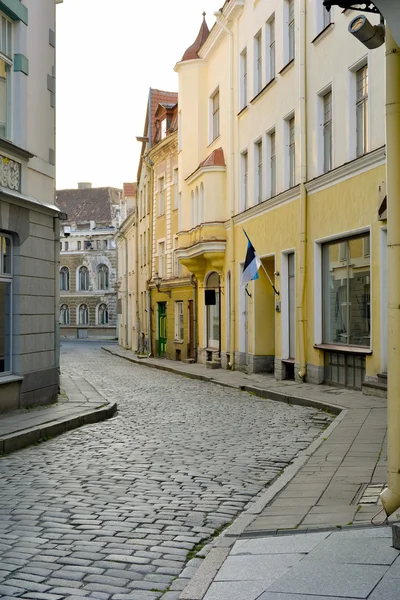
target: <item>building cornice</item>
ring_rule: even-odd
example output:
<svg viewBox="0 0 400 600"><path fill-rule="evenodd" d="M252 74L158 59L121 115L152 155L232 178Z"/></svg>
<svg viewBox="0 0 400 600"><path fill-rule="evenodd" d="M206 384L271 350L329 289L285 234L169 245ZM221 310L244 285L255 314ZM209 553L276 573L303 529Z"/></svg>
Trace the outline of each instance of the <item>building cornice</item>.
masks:
<svg viewBox="0 0 400 600"><path fill-rule="evenodd" d="M199 168L185 179L185 182L190 185L192 183L202 175L212 172L226 172L226 166L205 166Z"/></svg>
<svg viewBox="0 0 400 600"><path fill-rule="evenodd" d="M175 131L162 140L152 147L147 156L153 161L160 160L160 156L163 157L163 155L170 155L176 153L177 155L178 143L178 133L179 132Z"/></svg>
<svg viewBox="0 0 400 600"><path fill-rule="evenodd" d="M265 213L283 204L294 200L300 197L300 186L298 185L285 191L271 199L262 202L250 208L245 211L234 216L234 223L239 224L244 222L257 216Z"/></svg>
<svg viewBox="0 0 400 600"><path fill-rule="evenodd" d="M361 174L371 169L385 164L386 160L386 148L384 145L383 147L368 153L363 156L356 159L341 166L306 183L306 189L309 194L317 193L340 182Z"/></svg>
<svg viewBox="0 0 400 600"><path fill-rule="evenodd" d="M177 258L194 258L202 255L207 253L225 252L226 246L226 241L204 241L187 248L179 248L175 250Z"/></svg>

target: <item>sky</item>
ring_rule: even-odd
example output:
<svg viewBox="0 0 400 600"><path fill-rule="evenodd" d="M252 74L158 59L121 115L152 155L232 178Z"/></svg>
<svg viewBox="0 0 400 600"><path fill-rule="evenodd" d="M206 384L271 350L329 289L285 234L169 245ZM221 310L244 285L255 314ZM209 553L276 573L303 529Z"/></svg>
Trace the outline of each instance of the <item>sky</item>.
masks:
<svg viewBox="0 0 400 600"><path fill-rule="evenodd" d="M203 10L207 13L206 19L210 29L215 20L214 12L222 6L223 0L114 0L65 0L57 6L57 54L56 58L57 94L56 121L57 147L57 189L75 188L80 181L92 182L93 187L109 186L121 188L122 182L136 181L140 147L135 138L143 133L149 87L178 92L178 77L173 69L185 51L194 41L201 25Z"/></svg>

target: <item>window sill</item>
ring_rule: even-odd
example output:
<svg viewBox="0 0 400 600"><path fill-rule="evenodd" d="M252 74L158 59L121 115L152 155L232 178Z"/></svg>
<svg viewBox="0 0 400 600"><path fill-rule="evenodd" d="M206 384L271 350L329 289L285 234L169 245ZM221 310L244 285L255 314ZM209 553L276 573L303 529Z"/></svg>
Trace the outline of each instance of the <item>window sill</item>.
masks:
<svg viewBox="0 0 400 600"><path fill-rule="evenodd" d="M0 385L5 385L11 383L22 381L23 381L23 378L24 377L11 374L7 374L9 375L0 375Z"/></svg>
<svg viewBox="0 0 400 600"><path fill-rule="evenodd" d="M321 350L332 351L347 353L355 354L372 355L372 349L367 347L356 346L336 344L314 344L314 348Z"/></svg>
<svg viewBox="0 0 400 600"><path fill-rule="evenodd" d="M280 70L278 74L282 76L286 74L294 65L295 59L293 58Z"/></svg>
<svg viewBox="0 0 400 600"><path fill-rule="evenodd" d="M174 343L177 344L183 344L184 342L184 340L176 339L174 339Z"/></svg>
<svg viewBox="0 0 400 600"><path fill-rule="evenodd" d="M320 31L317 35L311 42L312 43L316 45L321 41L334 29L334 25L336 25L332 22L331 21L324 29Z"/></svg>
<svg viewBox="0 0 400 600"><path fill-rule="evenodd" d="M238 114L237 112L237 117L241 116L249 109L249 105L248 104L242 108L239 112Z"/></svg>
<svg viewBox="0 0 400 600"><path fill-rule="evenodd" d="M219 135L215 137L212 141L210 141L207 147L208 148L217 140L219 139L220 135L219 133Z"/></svg>
<svg viewBox="0 0 400 600"><path fill-rule="evenodd" d="M273 78L258 92L256 96L254 96L252 100L249 102L252 104L258 100L262 95L276 83L277 79L275 78Z"/></svg>

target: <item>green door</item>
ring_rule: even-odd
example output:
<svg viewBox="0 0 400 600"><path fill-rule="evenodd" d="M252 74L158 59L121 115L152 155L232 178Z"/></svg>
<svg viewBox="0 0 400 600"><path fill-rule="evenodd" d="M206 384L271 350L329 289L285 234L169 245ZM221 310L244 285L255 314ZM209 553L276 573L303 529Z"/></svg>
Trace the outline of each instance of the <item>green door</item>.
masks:
<svg viewBox="0 0 400 600"><path fill-rule="evenodd" d="M167 323L166 306L166 302L159 302L158 305L158 356L164 357L166 353L167 333Z"/></svg>

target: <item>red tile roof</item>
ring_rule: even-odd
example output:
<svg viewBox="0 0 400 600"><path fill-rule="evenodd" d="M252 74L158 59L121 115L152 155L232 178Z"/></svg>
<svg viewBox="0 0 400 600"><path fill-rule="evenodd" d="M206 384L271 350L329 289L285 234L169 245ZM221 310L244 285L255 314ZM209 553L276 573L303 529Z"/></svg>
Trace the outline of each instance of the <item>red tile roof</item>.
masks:
<svg viewBox="0 0 400 600"><path fill-rule="evenodd" d="M208 37L209 33L209 29L206 22L205 17L205 13L203 13L203 21L201 26L197 37L195 41L185 52L182 58L182 61L191 60L199 58L198 52Z"/></svg>
<svg viewBox="0 0 400 600"><path fill-rule="evenodd" d="M205 160L204 160L200 163L198 168L214 166L226 166L225 160L224 159L224 155L222 147L215 149Z"/></svg>
<svg viewBox="0 0 400 600"><path fill-rule="evenodd" d="M136 197L136 192L137 184L135 183L123 183L123 192L124 196L132 197Z"/></svg>
<svg viewBox="0 0 400 600"><path fill-rule="evenodd" d="M177 103L178 99L178 94L175 92L169 92L151 88L150 92L151 102L151 131L146 133L146 135L149 135L151 143L154 138L155 128L155 114L159 105L163 103L171 104L173 105Z"/></svg>

